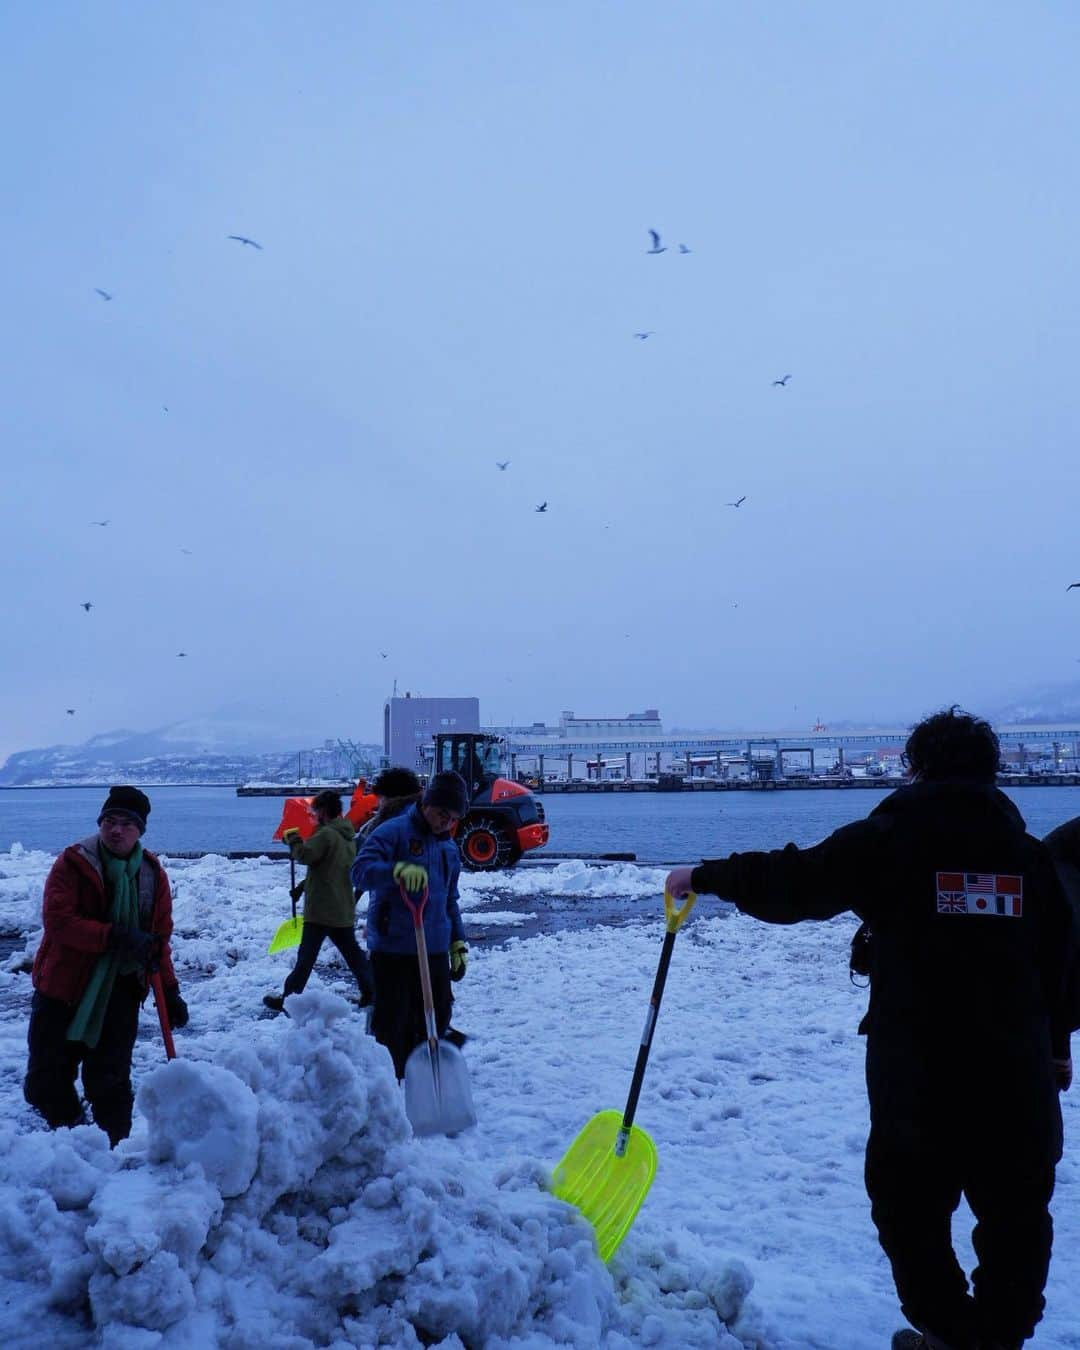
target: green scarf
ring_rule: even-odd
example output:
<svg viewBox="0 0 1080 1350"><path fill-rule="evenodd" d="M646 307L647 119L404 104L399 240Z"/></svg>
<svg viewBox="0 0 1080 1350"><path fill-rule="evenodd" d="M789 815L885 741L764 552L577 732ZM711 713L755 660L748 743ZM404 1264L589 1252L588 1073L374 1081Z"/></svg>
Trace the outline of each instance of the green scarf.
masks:
<svg viewBox="0 0 1080 1350"><path fill-rule="evenodd" d="M111 997L117 975L138 972L141 968L137 961L127 960L122 962L118 953L106 950L97 961L85 991L67 1031L67 1040L80 1041L93 1049L98 1044L108 1003ZM112 854L102 843L99 847L103 858L106 884L112 889L112 901L108 916L109 921L123 928L139 928L138 890L135 882L143 856L142 844L136 843L129 857L125 859Z"/></svg>

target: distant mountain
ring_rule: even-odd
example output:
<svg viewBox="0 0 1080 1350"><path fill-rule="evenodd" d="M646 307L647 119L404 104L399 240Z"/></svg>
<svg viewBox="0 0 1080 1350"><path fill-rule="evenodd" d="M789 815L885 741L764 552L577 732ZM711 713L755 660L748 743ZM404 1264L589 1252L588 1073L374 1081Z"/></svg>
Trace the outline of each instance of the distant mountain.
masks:
<svg viewBox="0 0 1080 1350"><path fill-rule="evenodd" d="M298 775L348 779L353 774L352 760L330 741L316 750L282 734L279 729L245 721L211 718L177 722L145 733L123 729L94 736L81 745L58 745L13 753L0 768L0 786L125 782L148 784L183 783L295 782ZM356 747L372 765L377 763L381 747L369 744Z"/></svg>
<svg viewBox="0 0 1080 1350"><path fill-rule="evenodd" d="M1080 722L1080 681L1069 682L1030 687L1017 695L1009 702L987 714L995 725Z"/></svg>

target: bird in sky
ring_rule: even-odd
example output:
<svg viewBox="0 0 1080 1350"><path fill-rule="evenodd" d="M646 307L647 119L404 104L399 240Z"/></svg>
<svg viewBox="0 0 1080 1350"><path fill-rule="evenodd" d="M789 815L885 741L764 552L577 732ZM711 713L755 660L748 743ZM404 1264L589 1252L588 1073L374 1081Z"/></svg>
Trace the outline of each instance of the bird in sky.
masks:
<svg viewBox="0 0 1080 1350"><path fill-rule="evenodd" d="M87 612L91 611L92 606L92 602L81 602L81 607Z"/></svg>
<svg viewBox="0 0 1080 1350"><path fill-rule="evenodd" d="M229 239L239 242L244 246L250 246L262 252L263 246L254 240L248 237L235 235L228 235Z"/></svg>
<svg viewBox="0 0 1080 1350"><path fill-rule="evenodd" d="M745 494L735 501L725 503L726 505L737 508L747 499Z"/></svg>
<svg viewBox="0 0 1080 1350"><path fill-rule="evenodd" d="M101 527L107 527L110 522L108 518L103 520L96 520L89 522L93 525Z"/></svg>
<svg viewBox="0 0 1080 1350"><path fill-rule="evenodd" d="M388 653L380 650L379 654L382 659L387 659Z"/></svg>
<svg viewBox="0 0 1080 1350"><path fill-rule="evenodd" d="M1074 588L1080 587L1080 582L1073 582L1066 587L1067 591Z"/></svg>
<svg viewBox="0 0 1080 1350"><path fill-rule="evenodd" d="M188 556L192 556L192 550L185 548L181 547L181 553Z"/></svg>
<svg viewBox="0 0 1080 1350"><path fill-rule="evenodd" d="M68 708L64 711L66 711L67 715L75 715L76 710L73 708Z"/></svg>
<svg viewBox="0 0 1080 1350"><path fill-rule="evenodd" d="M168 407L166 405L162 405L162 410L166 413L170 412L169 411Z"/></svg>
<svg viewBox="0 0 1080 1350"><path fill-rule="evenodd" d="M506 470L510 462L509 460L505 461L496 461L497 467L502 471Z"/></svg>
<svg viewBox="0 0 1080 1350"><path fill-rule="evenodd" d="M693 251L689 247L680 242L679 247L680 254L689 254Z"/></svg>
<svg viewBox="0 0 1080 1350"><path fill-rule="evenodd" d="M547 501L545 501L535 507L535 511L538 513L546 513L548 504Z"/></svg>
<svg viewBox="0 0 1080 1350"><path fill-rule="evenodd" d="M666 246L661 246L661 237L658 232L653 229L648 230L652 240L652 247L646 251L650 254L658 254L666 251Z"/></svg>
<svg viewBox="0 0 1080 1350"><path fill-rule="evenodd" d="M644 341L650 336L653 335L655 330L646 330L648 331L635 332L632 336L636 339Z"/></svg>
<svg viewBox="0 0 1080 1350"><path fill-rule="evenodd" d="M184 651L180 651L176 654L178 658L186 657L187 653Z"/></svg>
<svg viewBox="0 0 1080 1350"><path fill-rule="evenodd" d="M787 374L781 379L777 379L772 382L772 386L786 387L787 382L791 379L791 374Z"/></svg>
<svg viewBox="0 0 1080 1350"><path fill-rule="evenodd" d="M96 293L105 301L109 301L113 298L112 294L100 288L94 288Z"/></svg>

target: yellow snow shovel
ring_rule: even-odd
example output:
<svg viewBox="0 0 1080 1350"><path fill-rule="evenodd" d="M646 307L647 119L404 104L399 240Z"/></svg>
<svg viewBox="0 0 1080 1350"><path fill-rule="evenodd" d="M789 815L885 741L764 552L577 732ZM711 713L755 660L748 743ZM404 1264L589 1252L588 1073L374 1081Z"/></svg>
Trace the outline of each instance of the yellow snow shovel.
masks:
<svg viewBox="0 0 1080 1350"><path fill-rule="evenodd" d="M301 940L303 925L303 917L297 916L295 894L296 889L295 862L290 853L290 897L293 916L280 924L268 948L268 954L273 954L279 951L298 946Z"/></svg>
<svg viewBox="0 0 1080 1350"><path fill-rule="evenodd" d="M666 932L625 1111L606 1110L596 1114L583 1128L553 1172L553 1193L579 1209L595 1228L600 1257L606 1262L612 1257L628 1231L651 1186L658 1163L654 1140L633 1123L676 935L697 901L695 893L689 893L680 909L671 895L665 891L664 899Z"/></svg>

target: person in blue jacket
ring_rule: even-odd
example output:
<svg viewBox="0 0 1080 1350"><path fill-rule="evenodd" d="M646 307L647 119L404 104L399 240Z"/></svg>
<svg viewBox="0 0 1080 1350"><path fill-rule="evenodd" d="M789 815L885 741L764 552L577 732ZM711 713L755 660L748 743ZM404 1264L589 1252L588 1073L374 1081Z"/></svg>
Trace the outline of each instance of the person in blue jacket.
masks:
<svg viewBox="0 0 1080 1350"><path fill-rule="evenodd" d="M413 1048L427 1039L413 918L401 895L401 886L417 901L426 889L428 897L423 917L438 1034L443 1036L449 1025L453 1000L449 982L464 977L468 953L458 900L460 854L449 831L468 809L467 787L459 774L449 771L434 775L419 803L375 829L365 840L350 871L354 889L368 891L367 934L375 991L372 1033L390 1052L399 1081L404 1077L405 1063Z"/></svg>

